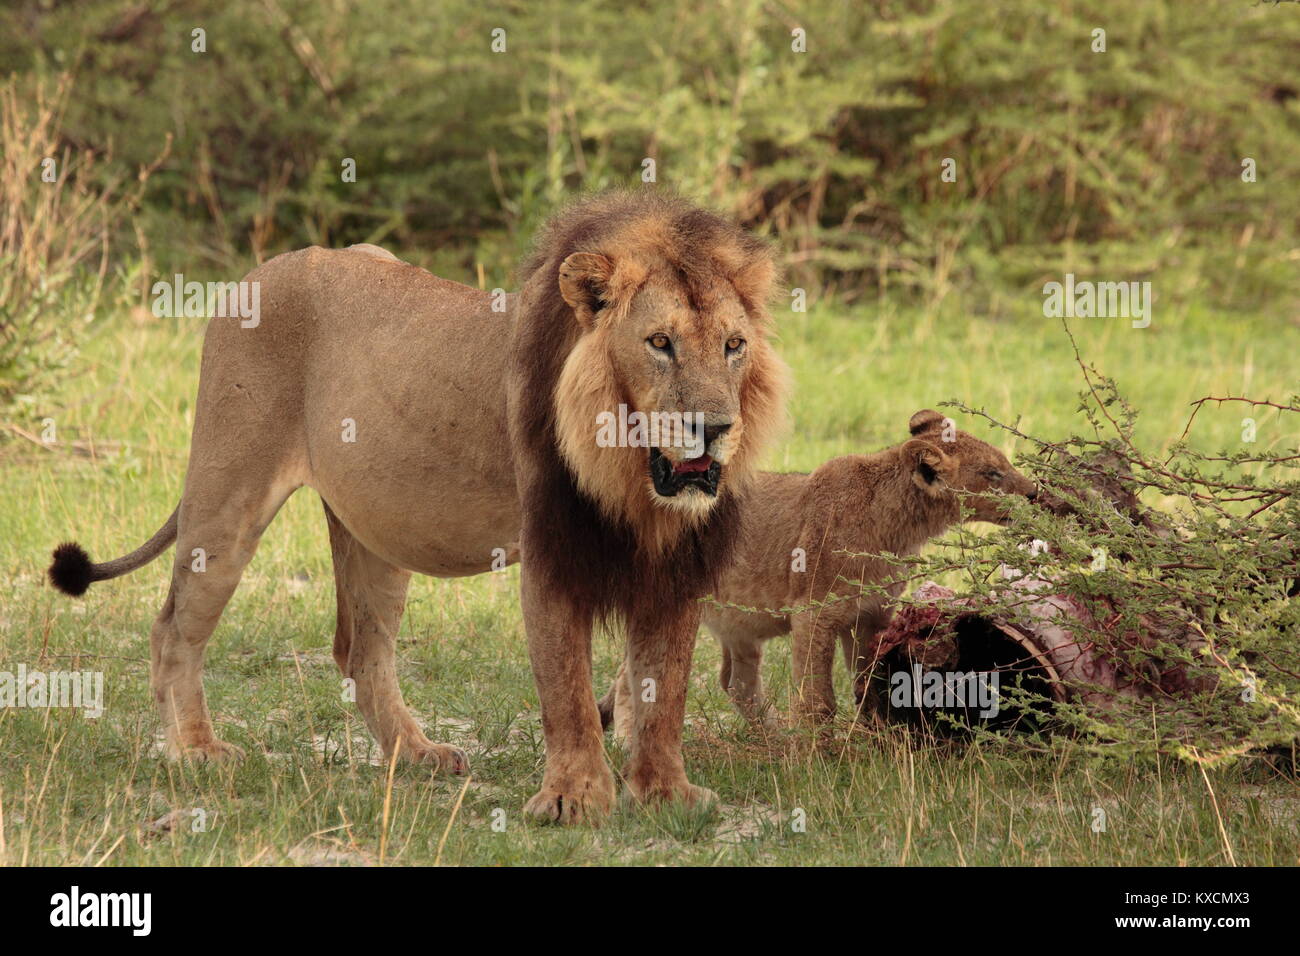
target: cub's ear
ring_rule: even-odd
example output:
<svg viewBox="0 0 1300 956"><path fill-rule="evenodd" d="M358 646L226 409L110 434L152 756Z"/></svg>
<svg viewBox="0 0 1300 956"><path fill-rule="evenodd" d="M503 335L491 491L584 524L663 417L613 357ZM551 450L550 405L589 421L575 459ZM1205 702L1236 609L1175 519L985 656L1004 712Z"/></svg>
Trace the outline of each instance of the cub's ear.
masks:
<svg viewBox="0 0 1300 956"><path fill-rule="evenodd" d="M955 479L958 467L955 457L946 454L935 445L928 441L920 439L913 439L904 444L902 452L904 461L911 465L913 481L926 493L937 496L943 493L947 485Z"/></svg>
<svg viewBox="0 0 1300 956"><path fill-rule="evenodd" d="M574 310L579 321L585 325L590 325L592 318L607 302L614 269L614 263L605 256L594 253L578 252L568 256L560 265L558 279L559 287L563 298Z"/></svg>
<svg viewBox="0 0 1300 956"><path fill-rule="evenodd" d="M931 409L924 409L915 413L909 421L909 433L914 436L933 428L941 427L945 419L943 415Z"/></svg>

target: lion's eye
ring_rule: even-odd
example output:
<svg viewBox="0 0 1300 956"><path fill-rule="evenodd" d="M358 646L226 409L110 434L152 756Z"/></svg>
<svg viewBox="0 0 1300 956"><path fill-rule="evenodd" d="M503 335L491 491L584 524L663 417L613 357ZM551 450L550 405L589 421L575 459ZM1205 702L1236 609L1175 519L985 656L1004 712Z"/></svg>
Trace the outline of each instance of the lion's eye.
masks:
<svg viewBox="0 0 1300 956"><path fill-rule="evenodd" d="M1000 471L994 470L985 471L985 477L994 482L998 482L1002 480L1004 476Z"/></svg>
<svg viewBox="0 0 1300 956"><path fill-rule="evenodd" d="M735 336L726 341L726 350L729 355L734 355L739 353L744 347L746 343L744 339L738 336Z"/></svg>
<svg viewBox="0 0 1300 956"><path fill-rule="evenodd" d="M656 350L667 352L671 352L671 340L666 334L660 333L656 333L648 338L647 342Z"/></svg>

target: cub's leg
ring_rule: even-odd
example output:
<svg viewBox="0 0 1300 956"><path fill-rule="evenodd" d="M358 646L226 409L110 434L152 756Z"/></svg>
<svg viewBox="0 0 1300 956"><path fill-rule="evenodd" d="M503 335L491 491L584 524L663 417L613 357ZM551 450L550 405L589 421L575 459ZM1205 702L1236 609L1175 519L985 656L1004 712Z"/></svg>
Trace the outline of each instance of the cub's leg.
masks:
<svg viewBox="0 0 1300 956"><path fill-rule="evenodd" d="M615 791L613 775L605 760L601 720L592 686L591 645L592 616L572 607L560 594L547 591L538 571L525 560L521 567L521 600L531 664L539 694L547 758L541 789L525 804L525 813L538 821L569 824L584 821L598 823L612 811ZM526 528L522 552L529 553Z"/></svg>
<svg viewBox="0 0 1300 956"><path fill-rule="evenodd" d="M794 708L797 718L808 722L821 723L830 720L837 711L832 676L833 663L840 630L832 620L813 610L794 615L792 623L792 668L795 687Z"/></svg>
<svg viewBox="0 0 1300 956"><path fill-rule="evenodd" d="M681 748L691 661L700 618L699 605L693 602L667 616L663 608L657 608L643 619L629 619L626 684L632 690L629 759L624 773L631 798L642 803L677 799L689 805L717 800L713 791L691 784L686 776Z"/></svg>
<svg viewBox="0 0 1300 956"><path fill-rule="evenodd" d="M364 547L325 504L335 575L338 613L333 655L344 675L355 681L356 700L364 721L388 758L400 744L399 757L419 763L430 764L457 775L468 771L468 758L461 748L428 740L404 703L396 675L395 645L411 573L386 562Z"/></svg>
<svg viewBox="0 0 1300 956"><path fill-rule="evenodd" d="M715 631L723 650L722 680L724 688L743 717L752 724L774 730L781 726L781 721L764 695L761 674L761 668L763 656L763 642L749 635L728 631Z"/></svg>
<svg viewBox="0 0 1300 956"><path fill-rule="evenodd" d="M178 534L169 594L151 630L151 690L162 720L168 756L216 760L243 755L240 749L216 738L201 683L205 648L256 547L263 531L295 486L279 480L270 467L215 469L193 460L178 515ZM226 486L228 481L238 481L237 487Z"/></svg>
<svg viewBox="0 0 1300 956"><path fill-rule="evenodd" d="M611 709L614 739L625 749L630 745L630 737L633 717L632 690L628 676L628 666L626 656L611 687L612 701Z"/></svg>
<svg viewBox="0 0 1300 956"><path fill-rule="evenodd" d="M879 662L879 634L888 624L892 617L892 609L888 607L861 610L856 626L843 630L840 639L846 665L851 678L854 695L856 716L861 720L868 720L876 715L873 700L867 698L866 689L871 673Z"/></svg>

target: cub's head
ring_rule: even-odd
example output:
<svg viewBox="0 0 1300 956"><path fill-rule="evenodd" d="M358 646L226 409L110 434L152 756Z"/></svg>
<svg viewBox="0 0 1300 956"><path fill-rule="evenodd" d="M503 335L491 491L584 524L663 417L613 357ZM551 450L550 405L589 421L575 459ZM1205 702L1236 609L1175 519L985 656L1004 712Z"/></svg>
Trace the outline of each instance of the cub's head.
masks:
<svg viewBox="0 0 1300 956"><path fill-rule="evenodd" d="M902 454L911 467L913 481L928 496L939 502L961 505L969 514L969 519L1005 525L1009 516L1004 495L1020 495L1032 500L1037 496L1037 486L1017 470L1000 451L982 440L956 429L952 420L933 410L925 409L914 414L909 421L909 432L914 437L902 446Z"/></svg>
<svg viewBox="0 0 1300 956"><path fill-rule="evenodd" d="M750 480L759 454L778 426L783 408L785 369L768 342L769 319L766 308L776 271L768 247L731 223L677 200L660 200L625 203L611 226L591 236L559 262L558 289L577 329L577 339L564 362L554 394L556 435L560 453L582 490L610 516L644 528L664 545L679 531L705 519L720 500Z"/></svg>

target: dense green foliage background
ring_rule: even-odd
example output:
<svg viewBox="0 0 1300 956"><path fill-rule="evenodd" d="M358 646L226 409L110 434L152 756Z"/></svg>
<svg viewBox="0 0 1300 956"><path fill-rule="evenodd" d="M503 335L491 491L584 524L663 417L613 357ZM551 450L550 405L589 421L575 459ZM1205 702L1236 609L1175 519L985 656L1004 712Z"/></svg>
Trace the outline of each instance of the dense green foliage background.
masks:
<svg viewBox="0 0 1300 956"><path fill-rule="evenodd" d="M731 0L705 5L687 2L481 3L468 0L261 0L257 2L99 0L56 4L21 0L0 11L0 70L28 83L70 69L77 75L62 134L68 143L112 157L103 174L152 164L172 136L171 152L150 181L141 227L159 269L242 271L254 259L306 243L376 241L402 247L427 263L443 255L504 281L539 219L571 191L639 182L644 158L656 160L658 180L781 237L792 281L826 284L844 297L903 286L930 301L978 287L970 306L987 309L990 285L1019 288L1070 268L1138 280L1165 268L1187 278L1163 283L1168 298L1210 296L1235 306L1295 293L1294 228L1300 217L1300 10L1288 5L1122 0L959 2L955 0L823 0L802 4ZM357 182L340 181L345 157L357 160ZM1258 182L1241 181L1244 158L1256 160ZM191 52L193 29L206 30L206 53ZM956 183L940 181L943 159L955 159ZM794 29L806 30L806 53L792 50ZM1093 52L1095 29L1105 29L1105 53ZM496 28L505 29L505 52L491 49Z"/></svg>

